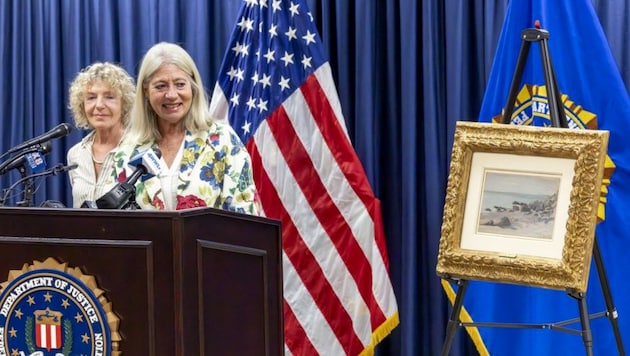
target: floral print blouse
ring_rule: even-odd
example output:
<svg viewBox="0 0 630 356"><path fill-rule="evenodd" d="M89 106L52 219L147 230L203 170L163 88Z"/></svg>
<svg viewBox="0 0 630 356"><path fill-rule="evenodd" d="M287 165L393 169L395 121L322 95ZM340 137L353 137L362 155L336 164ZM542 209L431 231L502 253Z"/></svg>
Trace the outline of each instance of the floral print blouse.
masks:
<svg viewBox="0 0 630 356"><path fill-rule="evenodd" d="M177 199L176 210L200 207L210 207L254 215L260 215L260 205L253 178L251 158L244 145L231 127L227 123L214 122L208 131L193 133L187 131L184 140L183 154L180 165L176 195ZM136 202L143 209L165 210L160 177L152 176L146 179L140 178L136 184ZM119 182L124 181L135 168L127 166L128 159L145 150L158 147L156 142L146 142L131 149L122 149L115 154L116 162L115 173Z"/></svg>

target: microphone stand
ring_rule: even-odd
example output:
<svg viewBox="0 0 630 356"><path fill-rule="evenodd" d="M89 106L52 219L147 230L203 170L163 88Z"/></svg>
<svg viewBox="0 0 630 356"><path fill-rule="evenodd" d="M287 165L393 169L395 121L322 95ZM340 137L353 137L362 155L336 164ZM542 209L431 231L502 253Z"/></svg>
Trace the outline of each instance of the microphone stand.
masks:
<svg viewBox="0 0 630 356"><path fill-rule="evenodd" d="M25 165L18 166L18 170L21 176L21 180L25 180L24 186L23 199L22 201L16 203L17 206L24 207L29 207L33 206L32 201L34 190L34 185L32 177L27 177Z"/></svg>
<svg viewBox="0 0 630 356"><path fill-rule="evenodd" d="M8 188L4 190L3 198L0 201L0 206L3 206L9 196L10 192L14 189L20 184L26 181L25 185L24 200L20 202L17 202L18 206L32 206L32 196L34 192L33 185L33 179L36 178L45 176L56 175L59 173L75 169L77 165L66 166L62 164L58 164L53 167L44 171L29 175L25 175L14 183Z"/></svg>
<svg viewBox="0 0 630 356"><path fill-rule="evenodd" d="M17 203L18 206L24 206L21 204L23 204L25 200L26 202L27 194L26 190L30 189L32 191L33 189L33 185L32 181L28 181L25 187L24 197L23 201ZM28 179L26 172L26 168L24 164L17 167L17 169L21 176L20 182L21 181L25 180L23 179ZM6 201L7 195L3 193L3 197L0 201L0 206L4 206L4 202ZM10 188L5 188L2 192L8 194L8 190L9 191L15 187L11 186ZM31 194L27 196L32 198L32 192Z"/></svg>
<svg viewBox="0 0 630 356"><path fill-rule="evenodd" d="M137 202L136 203L135 186L134 189L133 193L129 198L128 202L120 209L124 210L139 210L141 209Z"/></svg>

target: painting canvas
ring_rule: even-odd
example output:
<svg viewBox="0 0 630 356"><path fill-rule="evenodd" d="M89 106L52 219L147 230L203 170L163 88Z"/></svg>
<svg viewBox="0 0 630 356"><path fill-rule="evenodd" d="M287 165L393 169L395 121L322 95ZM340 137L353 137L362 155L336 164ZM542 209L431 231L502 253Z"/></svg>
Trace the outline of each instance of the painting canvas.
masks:
<svg viewBox="0 0 630 356"><path fill-rule="evenodd" d="M553 227L556 214L559 186L561 177L557 175L523 174L490 170L485 173L477 232L483 233L547 239L551 239L553 235Z"/></svg>

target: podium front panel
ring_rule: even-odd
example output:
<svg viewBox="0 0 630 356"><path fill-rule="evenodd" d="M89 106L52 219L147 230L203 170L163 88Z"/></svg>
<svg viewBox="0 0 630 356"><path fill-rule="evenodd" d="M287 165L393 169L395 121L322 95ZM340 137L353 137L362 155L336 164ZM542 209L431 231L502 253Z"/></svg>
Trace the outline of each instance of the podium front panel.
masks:
<svg viewBox="0 0 630 356"><path fill-rule="evenodd" d="M84 275L93 277L119 319L118 330L122 338L118 347L123 355L189 355L238 354L279 355L283 354L281 245L279 222L264 218L243 216L213 209L203 209L179 212L111 211L79 209L0 208L0 282L7 280L10 270L20 270L27 264L52 258L71 268L79 268Z"/></svg>

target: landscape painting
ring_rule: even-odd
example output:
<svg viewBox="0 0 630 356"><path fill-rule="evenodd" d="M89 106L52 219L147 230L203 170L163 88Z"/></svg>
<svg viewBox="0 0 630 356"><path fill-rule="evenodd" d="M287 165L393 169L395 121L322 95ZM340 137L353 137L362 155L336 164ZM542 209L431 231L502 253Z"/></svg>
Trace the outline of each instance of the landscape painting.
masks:
<svg viewBox="0 0 630 356"><path fill-rule="evenodd" d="M564 290L586 291L593 249L608 141L608 131L582 130L468 122L458 122L456 127L443 215L436 273L443 278L492 281Z"/></svg>
<svg viewBox="0 0 630 356"><path fill-rule="evenodd" d="M558 197L561 180L561 175L537 174L487 170L484 175L481 202L477 227L477 233L518 236L542 239L552 239L553 235Z"/></svg>

